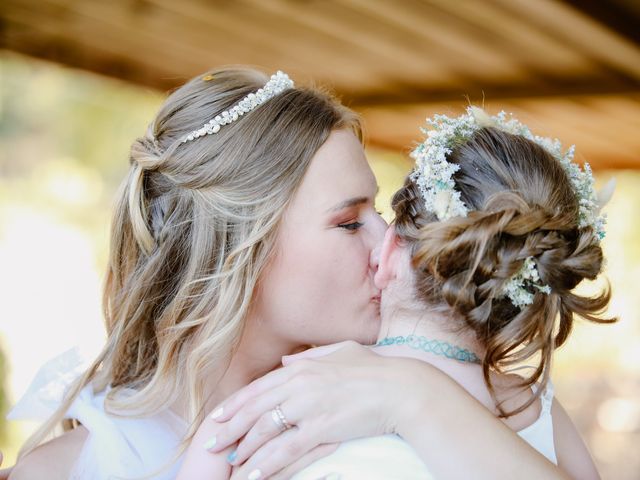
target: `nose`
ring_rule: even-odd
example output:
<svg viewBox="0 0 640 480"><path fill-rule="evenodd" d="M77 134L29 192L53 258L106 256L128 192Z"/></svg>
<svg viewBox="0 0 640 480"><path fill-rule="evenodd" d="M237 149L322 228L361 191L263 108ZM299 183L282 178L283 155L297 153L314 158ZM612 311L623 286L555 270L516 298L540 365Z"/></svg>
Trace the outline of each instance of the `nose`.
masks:
<svg viewBox="0 0 640 480"><path fill-rule="evenodd" d="M370 259L369 263L370 267L373 272L377 272L379 266L380 254L381 245L378 245L372 249L370 255Z"/></svg>
<svg viewBox="0 0 640 480"><path fill-rule="evenodd" d="M378 268L380 256L380 252L384 238L385 233L388 227L387 223L377 212L371 237L372 244L370 250L369 266L375 273Z"/></svg>

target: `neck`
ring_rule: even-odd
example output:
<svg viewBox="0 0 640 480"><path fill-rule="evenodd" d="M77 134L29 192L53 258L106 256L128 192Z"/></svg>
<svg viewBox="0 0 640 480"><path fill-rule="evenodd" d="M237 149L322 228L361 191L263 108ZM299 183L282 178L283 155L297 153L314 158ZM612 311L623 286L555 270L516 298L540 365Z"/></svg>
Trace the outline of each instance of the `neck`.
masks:
<svg viewBox="0 0 640 480"><path fill-rule="evenodd" d="M303 348L275 335L271 330L265 327L266 322L256 318L247 318L247 324L239 344L228 362L228 366L220 377L220 372L213 372L207 377L213 379L205 385L205 402L204 411L208 413L232 394L256 379L281 366L281 357L302 350ZM183 418L188 418L188 399L185 395L171 408Z"/></svg>
<svg viewBox="0 0 640 480"><path fill-rule="evenodd" d="M382 308L382 322L377 341L384 339L385 337L406 336L410 335L423 336L431 340L443 341L471 351L480 357L484 355L484 350L476 338L474 333L464 329L455 329L459 324L456 320L444 314L435 312L425 312L423 308L395 310Z"/></svg>

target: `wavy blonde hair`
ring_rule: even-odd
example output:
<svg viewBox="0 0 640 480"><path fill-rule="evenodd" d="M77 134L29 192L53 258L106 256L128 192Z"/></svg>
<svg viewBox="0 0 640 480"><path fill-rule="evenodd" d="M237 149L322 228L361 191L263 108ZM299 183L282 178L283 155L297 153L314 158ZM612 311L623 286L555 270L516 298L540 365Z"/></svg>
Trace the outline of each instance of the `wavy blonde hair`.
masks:
<svg viewBox="0 0 640 480"><path fill-rule="evenodd" d="M408 243L415 272L418 298L436 311L456 313L462 324L453 328L470 329L486 350L482 365L484 378L502 417L520 413L539 397L548 381L553 351L565 342L572 329L575 315L599 324L616 321L600 317L611 299L609 286L592 298L579 296L573 289L584 279L595 279L601 272L604 260L598 236L591 227L578 227L578 201L566 173L558 161L539 145L521 136L513 135L492 127L481 129L447 156L447 161L460 166L453 178L462 200L471 211L467 217L458 217L439 222L433 213L426 211L418 186L409 176L392 200L396 230L400 238ZM539 381L541 386L525 404L512 411L504 411L497 401L490 375L491 371L504 372L505 368L538 357L536 369L520 384L526 388ZM506 282L520 270L527 257L533 257L542 282L551 287L551 294L536 293L533 303L520 309L500 293Z"/></svg>
<svg viewBox="0 0 640 480"><path fill-rule="evenodd" d="M334 129L350 129L362 140L361 126L357 116L327 93L312 88L292 88L281 93L233 123L223 126L219 133L181 144L182 138L266 83L268 77L254 69L228 66L191 79L167 98L144 136L135 140L131 148L129 171L120 188L111 226L110 250L103 299L107 336L106 346L84 374L72 385L59 409L24 445L21 456L35 447L50 434L83 388L91 383L96 393L110 387L105 402L106 411L135 416L151 415L172 404L183 391L189 393L189 439L204 418L204 380L222 376L239 341L259 277L272 256L280 222L313 157Z"/></svg>

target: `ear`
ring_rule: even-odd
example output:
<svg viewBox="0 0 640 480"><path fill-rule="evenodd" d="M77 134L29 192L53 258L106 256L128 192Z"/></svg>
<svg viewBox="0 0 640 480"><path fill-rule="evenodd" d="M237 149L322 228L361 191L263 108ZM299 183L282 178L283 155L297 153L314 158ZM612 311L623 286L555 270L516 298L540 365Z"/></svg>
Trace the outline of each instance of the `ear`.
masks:
<svg viewBox="0 0 640 480"><path fill-rule="evenodd" d="M401 248L397 234L393 225L387 229L379 255L379 262L377 271L375 275L374 280L376 287L381 290L387 287L390 281L397 277L398 258Z"/></svg>

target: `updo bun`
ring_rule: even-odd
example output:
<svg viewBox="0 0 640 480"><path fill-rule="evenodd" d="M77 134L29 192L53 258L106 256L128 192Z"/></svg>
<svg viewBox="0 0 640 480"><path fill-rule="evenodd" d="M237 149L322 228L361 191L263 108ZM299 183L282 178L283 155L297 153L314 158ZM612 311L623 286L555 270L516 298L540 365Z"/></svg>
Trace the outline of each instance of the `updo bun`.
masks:
<svg viewBox="0 0 640 480"><path fill-rule="evenodd" d="M434 214L426 210L419 188L410 176L392 200L397 234L410 245L419 300L440 309L453 309L486 349L483 365L484 377L493 395L490 370L503 372L506 367L528 360L538 354L540 359L535 371L521 382L524 388L540 381L542 385L536 392L542 392L548 379L551 357L554 349L563 344L571 330L575 314L593 322L606 323L616 320L599 318L611 299L608 286L594 298L579 296L572 291L584 278L594 280L603 268L603 255L596 232L590 227L580 228L578 224L578 201L565 171L556 159L537 143L492 127L484 127L473 134L469 140L458 146L447 157L447 161L460 167L453 177L458 192L470 211L468 216L439 221ZM533 303L517 307L504 293L505 284L518 272L528 257L532 257L542 282L550 287L550 293L543 293L532 287ZM536 399L536 395L515 411L506 412L499 408L503 417L523 411Z"/></svg>

